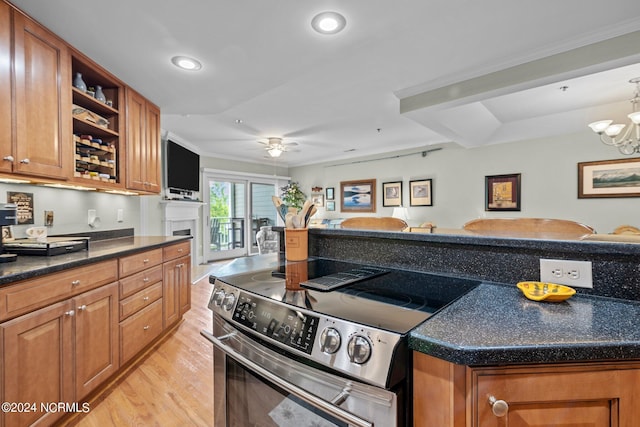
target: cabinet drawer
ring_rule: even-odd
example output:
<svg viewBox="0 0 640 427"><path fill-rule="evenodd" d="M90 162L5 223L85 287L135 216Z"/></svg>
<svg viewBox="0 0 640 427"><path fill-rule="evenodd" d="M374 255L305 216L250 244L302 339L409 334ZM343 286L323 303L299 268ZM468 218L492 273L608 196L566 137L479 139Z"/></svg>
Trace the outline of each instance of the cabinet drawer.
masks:
<svg viewBox="0 0 640 427"><path fill-rule="evenodd" d="M141 271L150 267L161 264L162 260L162 249L158 249L152 250L125 257L119 258L119 273L121 278L122 278Z"/></svg>
<svg viewBox="0 0 640 427"><path fill-rule="evenodd" d="M137 292L151 285L161 281L163 273L161 264L157 266L120 280L120 299L122 299L132 295Z"/></svg>
<svg viewBox="0 0 640 427"><path fill-rule="evenodd" d="M34 279L25 280L6 287L0 288L0 320L5 320L9 318L35 310L55 302L61 301L88 290L113 282L117 280L117 260L114 259L67 270L60 272L44 275Z"/></svg>
<svg viewBox="0 0 640 427"><path fill-rule="evenodd" d="M151 304L162 297L163 290L162 289L162 284L160 282L142 290L120 302L120 320L122 320L139 310Z"/></svg>
<svg viewBox="0 0 640 427"><path fill-rule="evenodd" d="M169 246L163 248L163 260L166 261L170 260L184 256L190 255L191 244L190 241L180 243Z"/></svg>
<svg viewBox="0 0 640 427"><path fill-rule="evenodd" d="M120 348L121 362L123 363L127 361L141 350L162 333L162 299L158 299L147 307L136 313L120 323L120 330L121 344Z"/></svg>

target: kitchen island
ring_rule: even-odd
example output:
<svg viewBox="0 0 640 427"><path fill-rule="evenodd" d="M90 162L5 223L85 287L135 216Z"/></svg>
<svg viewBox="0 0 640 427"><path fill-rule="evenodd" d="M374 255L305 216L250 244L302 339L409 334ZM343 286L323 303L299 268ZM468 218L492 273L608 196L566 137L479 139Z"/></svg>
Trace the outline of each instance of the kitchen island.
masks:
<svg viewBox="0 0 640 427"><path fill-rule="evenodd" d="M636 402L640 392L640 338L637 321L640 317L640 245L626 242L525 239L518 238L381 232L356 230L309 230L310 255L361 263L476 279L482 283L410 332L409 345L413 352L414 379L413 408L415 426L513 426L552 425L635 426L640 415ZM563 303L541 303L527 300L515 286L518 281L539 279L540 258L591 261L593 269L593 289L579 289L576 295Z"/></svg>
<svg viewBox="0 0 640 427"><path fill-rule="evenodd" d="M487 366L516 364L549 363L602 360L640 360L640 330L635 326L640 316L640 302L578 293L567 301L556 303L534 302L525 298L514 285L484 281L478 286L438 312L412 331L409 336L409 345L412 350L460 365ZM216 272L218 277L278 267L284 258L282 254L268 254L235 260Z"/></svg>
<svg viewBox="0 0 640 427"><path fill-rule="evenodd" d="M509 425L569 425L582 422L597 426L619 425L631 427L640 414L635 404L640 378L640 334L636 325L640 312L638 301L618 299L580 293L561 303L544 303L527 300L513 284L484 281L476 287L429 318L409 333L409 345L413 352L413 425L418 426L499 426L507 416ZM217 277L278 268L283 259L282 254L271 254L238 259L217 272Z"/></svg>

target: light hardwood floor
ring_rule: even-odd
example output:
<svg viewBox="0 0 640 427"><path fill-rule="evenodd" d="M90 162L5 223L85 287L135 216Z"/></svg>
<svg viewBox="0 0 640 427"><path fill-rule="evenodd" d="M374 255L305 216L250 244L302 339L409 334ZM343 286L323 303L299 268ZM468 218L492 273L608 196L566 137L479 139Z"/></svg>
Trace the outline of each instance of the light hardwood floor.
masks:
<svg viewBox="0 0 640 427"><path fill-rule="evenodd" d="M184 319L177 328L125 376L121 378L108 390L92 403L90 412L78 420L73 421L73 425L85 427L132 426L213 426L213 347L199 334L202 329L211 330L212 324L212 312L206 307L213 287L208 281L208 274L225 263L194 268L192 278L203 277L192 285L192 309L185 314Z"/></svg>

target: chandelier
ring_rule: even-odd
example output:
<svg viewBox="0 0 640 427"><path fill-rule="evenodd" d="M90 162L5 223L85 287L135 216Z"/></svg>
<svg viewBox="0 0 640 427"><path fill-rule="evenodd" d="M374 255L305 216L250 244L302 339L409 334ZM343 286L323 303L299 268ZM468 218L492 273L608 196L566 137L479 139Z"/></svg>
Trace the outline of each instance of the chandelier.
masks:
<svg viewBox="0 0 640 427"><path fill-rule="evenodd" d="M600 139L604 144L617 147L622 154L629 155L636 153L640 153L640 111L637 111L637 106L640 101L640 77L629 80L629 82L636 85L634 97L630 101L633 107L633 112L627 116L630 120L629 125L619 124L612 124L614 120L603 120L592 123L588 125L593 131L600 135ZM626 126L626 130L621 136L620 134Z"/></svg>

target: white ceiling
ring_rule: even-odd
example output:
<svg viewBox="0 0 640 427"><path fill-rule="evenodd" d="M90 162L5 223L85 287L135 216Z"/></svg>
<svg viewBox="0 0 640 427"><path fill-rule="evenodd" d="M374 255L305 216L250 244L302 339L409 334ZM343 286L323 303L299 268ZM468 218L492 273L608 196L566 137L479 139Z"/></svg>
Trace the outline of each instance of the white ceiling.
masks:
<svg viewBox="0 0 640 427"><path fill-rule="evenodd" d="M640 30L640 2L636 0L571 0L549 1L493 0L354 0L350 1L250 0L219 1L205 0L172 1L168 0L52 0L11 0L15 4L161 107L163 128L195 147L204 155L268 163L261 143L269 137L283 137L285 142L297 142L299 151L284 153L279 164L293 166L406 149L452 140L467 147L579 131L602 114L624 117L634 88L627 81L640 74L640 45L635 55L613 56L610 61L589 71L614 70L584 76L585 72L551 74L542 79L446 103L400 113L400 99ZM335 36L315 34L308 25L315 14L327 10L336 10L347 18L347 29ZM196 56L203 64L201 72L180 71L169 62L173 55Z"/></svg>

